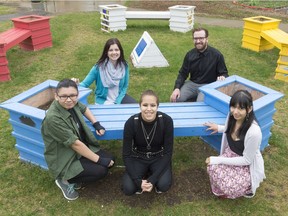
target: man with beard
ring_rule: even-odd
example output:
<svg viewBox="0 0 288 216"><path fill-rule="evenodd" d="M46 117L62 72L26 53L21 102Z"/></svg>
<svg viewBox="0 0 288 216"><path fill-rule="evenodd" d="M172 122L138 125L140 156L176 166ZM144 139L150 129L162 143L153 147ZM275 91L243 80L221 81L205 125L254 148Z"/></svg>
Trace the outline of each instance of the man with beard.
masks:
<svg viewBox="0 0 288 216"><path fill-rule="evenodd" d="M174 90L171 95L170 100L172 102L203 101L204 95L199 91L199 87L213 82L217 80L223 81L228 76L228 72L225 63L223 55L216 49L208 45L208 30L203 28L198 28L193 30L192 34L195 48L187 52L180 70L176 82L175 80ZM190 73L190 80L185 81L189 75Z"/></svg>

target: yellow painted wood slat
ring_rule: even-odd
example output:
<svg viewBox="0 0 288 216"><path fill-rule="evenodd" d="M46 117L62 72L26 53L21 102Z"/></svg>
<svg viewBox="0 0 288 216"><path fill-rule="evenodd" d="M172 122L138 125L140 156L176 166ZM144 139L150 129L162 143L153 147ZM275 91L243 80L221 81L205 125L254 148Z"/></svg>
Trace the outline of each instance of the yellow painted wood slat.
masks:
<svg viewBox="0 0 288 216"><path fill-rule="evenodd" d="M284 44L282 44L282 47L279 54L283 56L288 56L288 45Z"/></svg>
<svg viewBox="0 0 288 216"><path fill-rule="evenodd" d="M261 51L270 50L274 48L274 45L270 43L265 45L256 45L243 40L242 41L242 47L245 48L258 52Z"/></svg>
<svg viewBox="0 0 288 216"><path fill-rule="evenodd" d="M282 49L282 44L288 45L288 34L285 32L279 29L274 29L272 30L268 30L261 32L261 36L275 45L277 48Z"/></svg>
<svg viewBox="0 0 288 216"><path fill-rule="evenodd" d="M278 73L276 73L274 77L274 79L277 79L283 81L288 82L288 74Z"/></svg>
<svg viewBox="0 0 288 216"><path fill-rule="evenodd" d="M280 56L277 62L279 64L288 65L288 56Z"/></svg>
<svg viewBox="0 0 288 216"><path fill-rule="evenodd" d="M263 46L271 44L270 42L262 38L263 39L260 39L244 35L243 36L242 41L245 41L255 45L261 46L265 45Z"/></svg>
<svg viewBox="0 0 288 216"><path fill-rule="evenodd" d="M250 36L256 38L261 39L260 32L259 32L252 30L248 29L244 29L243 34L243 35Z"/></svg>
<svg viewBox="0 0 288 216"><path fill-rule="evenodd" d="M284 74L287 74L288 76L288 65L278 65L276 69L276 73L277 72Z"/></svg>

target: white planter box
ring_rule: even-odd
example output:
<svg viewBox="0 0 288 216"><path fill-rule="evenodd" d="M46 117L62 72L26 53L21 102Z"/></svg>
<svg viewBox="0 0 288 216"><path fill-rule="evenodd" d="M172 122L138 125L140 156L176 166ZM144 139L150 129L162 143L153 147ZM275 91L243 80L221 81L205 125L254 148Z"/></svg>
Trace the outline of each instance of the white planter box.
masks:
<svg viewBox="0 0 288 216"><path fill-rule="evenodd" d="M171 18L173 16L180 16L185 17L193 15L194 13L195 6L181 5L174 5L176 6L169 7L170 13Z"/></svg>
<svg viewBox="0 0 288 216"><path fill-rule="evenodd" d="M125 15L127 8L127 7L120 5L116 4L112 4L110 5L99 5L100 13L101 13L111 16L125 16Z"/></svg>

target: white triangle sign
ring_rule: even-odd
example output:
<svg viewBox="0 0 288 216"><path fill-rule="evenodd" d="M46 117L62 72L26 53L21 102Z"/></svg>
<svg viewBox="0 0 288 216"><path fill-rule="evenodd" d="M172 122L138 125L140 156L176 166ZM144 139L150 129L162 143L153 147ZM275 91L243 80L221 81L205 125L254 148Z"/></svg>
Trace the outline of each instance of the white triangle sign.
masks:
<svg viewBox="0 0 288 216"><path fill-rule="evenodd" d="M149 32L145 31L144 32L142 36L133 50L130 56L131 59L134 66L134 67L139 68L161 67L165 67L169 66L169 64L157 46L154 41L148 33Z"/></svg>

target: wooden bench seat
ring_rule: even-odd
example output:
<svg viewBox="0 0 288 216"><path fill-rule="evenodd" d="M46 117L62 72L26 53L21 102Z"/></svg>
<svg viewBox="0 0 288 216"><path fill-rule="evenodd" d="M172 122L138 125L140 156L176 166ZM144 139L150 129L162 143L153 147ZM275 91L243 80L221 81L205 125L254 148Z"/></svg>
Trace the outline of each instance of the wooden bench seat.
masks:
<svg viewBox="0 0 288 216"><path fill-rule="evenodd" d="M15 28L12 28L0 34L0 43L3 47L4 46L5 51L6 51L12 47L19 44L21 42L31 36L31 30Z"/></svg>
<svg viewBox="0 0 288 216"><path fill-rule="evenodd" d="M170 19L170 11L126 11L125 18L128 19Z"/></svg>
<svg viewBox="0 0 288 216"><path fill-rule="evenodd" d="M288 45L288 33L285 32L280 29L272 29L270 30L266 30L261 32L261 37L262 37L273 44L275 46L281 50L282 48L282 44L284 44Z"/></svg>
<svg viewBox="0 0 288 216"><path fill-rule="evenodd" d="M172 117L174 124L174 133L175 137L182 136L208 136L212 132L207 132L206 127L202 125L206 122L214 122L218 124L224 124L226 117L223 113L218 111L214 108L208 105L203 102L195 102L193 103L160 103L158 110L163 112L167 114ZM123 131L124 125L127 119L131 116L135 114L140 112L139 105L137 104L122 104L118 105L88 105L96 119L107 129L105 135L100 137L98 135L96 139L103 140L117 140L123 138ZM91 126L91 130L94 131L90 123L86 122Z"/></svg>

